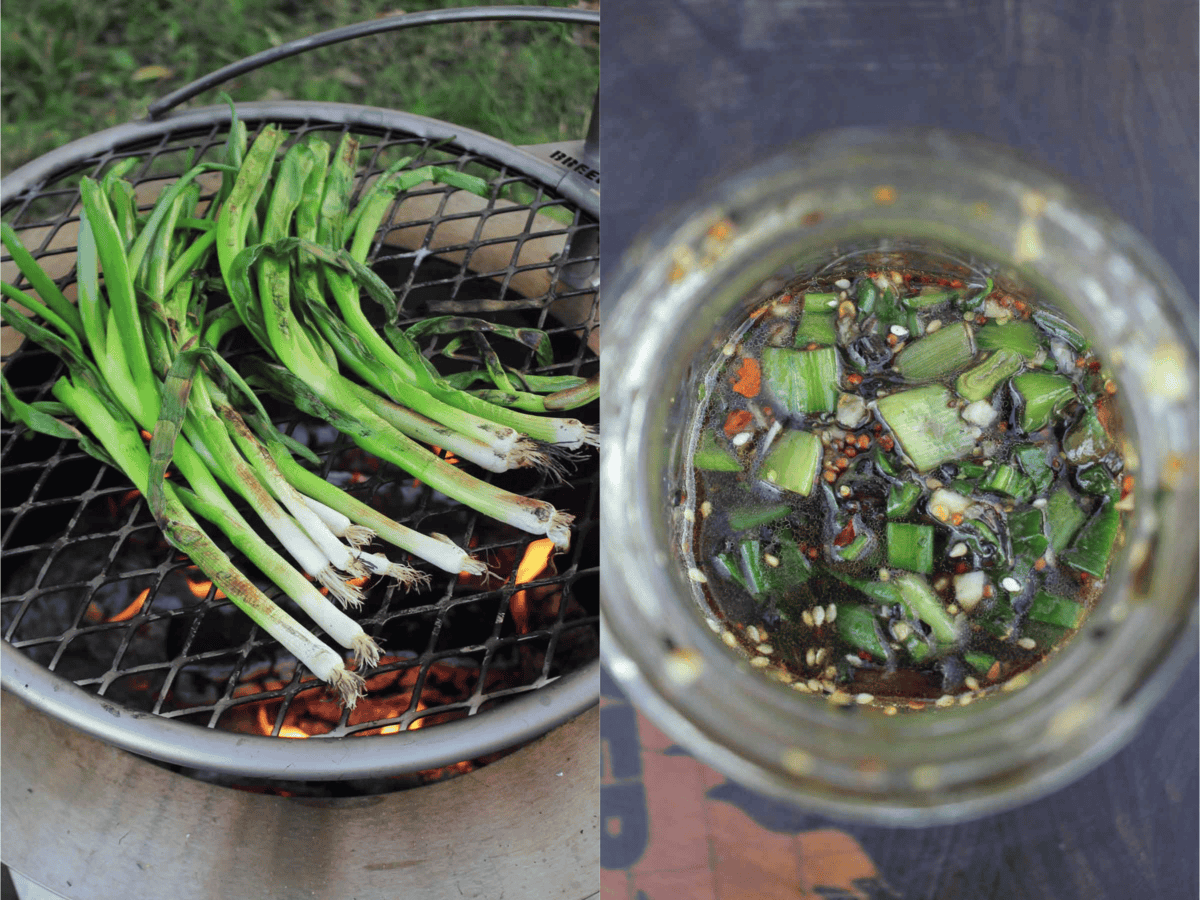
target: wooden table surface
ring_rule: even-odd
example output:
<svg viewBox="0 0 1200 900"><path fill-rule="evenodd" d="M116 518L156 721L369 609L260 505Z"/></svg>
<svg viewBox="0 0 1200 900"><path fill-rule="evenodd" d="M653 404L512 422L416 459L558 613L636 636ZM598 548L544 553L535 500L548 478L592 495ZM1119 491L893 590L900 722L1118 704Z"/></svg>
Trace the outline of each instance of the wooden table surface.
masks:
<svg viewBox="0 0 1200 900"><path fill-rule="evenodd" d="M602 240L610 269L641 229L717 175L818 130L845 125L930 125L968 132L1013 146L1095 194L1146 236L1195 296L1198 252L1198 7L1194 0L982 0L624 0L604 9L601 136L606 180ZM1200 731L1200 668L1193 662L1126 748L1083 779L1027 807L966 824L918 830L873 828L832 822L755 794L696 762L637 713L608 679L602 700L603 782L602 884L605 900L780 898L943 900L1192 899L1200 894L1198 735Z"/></svg>

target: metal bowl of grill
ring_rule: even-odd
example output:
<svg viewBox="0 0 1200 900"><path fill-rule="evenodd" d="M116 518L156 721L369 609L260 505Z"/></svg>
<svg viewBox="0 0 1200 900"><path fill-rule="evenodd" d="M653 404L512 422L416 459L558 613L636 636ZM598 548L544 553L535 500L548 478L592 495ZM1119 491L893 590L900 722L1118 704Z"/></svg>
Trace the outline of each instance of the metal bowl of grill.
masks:
<svg viewBox="0 0 1200 900"><path fill-rule="evenodd" d="M356 617L383 646L385 657L368 675L368 697L352 712L342 709L304 669L246 620L162 540L143 500L124 479L65 442L25 436L7 422L1 431L3 592L0 601L3 687L28 704L109 744L185 770L305 782L384 778L385 791L495 760L598 703L598 485L595 453L583 457L563 479L509 473L491 478L511 490L546 499L576 515L570 551L549 559L531 539L443 499L404 473L371 459L329 429L293 413L277 424L319 452L323 474L412 528L443 533L491 565L487 579L438 576L422 591L377 585ZM530 353L507 361L525 372L592 376L598 372L598 161L588 167L586 143L533 151L446 123L396 111L345 104L275 102L238 105L236 113L252 133L270 122L297 136L318 132L331 141L350 131L362 140L361 184L399 156L423 155L423 161L480 174L496 188L486 202L430 183L398 198L374 247L370 263L396 291L403 323L430 313L460 312L546 329L556 349L552 373L538 371ZM170 111L174 105L234 73L307 48L393 28L475 18L531 18L598 24L598 14L580 11L494 8L402 16L325 34L240 63L157 103L149 118L71 143L17 170L0 185L3 217L60 285L71 290L81 175L97 176L129 156L140 160L128 177L147 201L192 163L217 154L232 120L228 107ZM45 397L58 372L55 358L35 347L5 342L4 373L25 400Z"/></svg>

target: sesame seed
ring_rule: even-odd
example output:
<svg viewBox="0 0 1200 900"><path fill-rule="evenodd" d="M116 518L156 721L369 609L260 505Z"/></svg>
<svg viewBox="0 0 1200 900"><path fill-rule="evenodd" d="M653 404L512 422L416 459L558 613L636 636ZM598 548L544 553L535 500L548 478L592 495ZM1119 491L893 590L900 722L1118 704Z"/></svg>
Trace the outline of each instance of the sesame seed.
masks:
<svg viewBox="0 0 1200 900"><path fill-rule="evenodd" d="M798 691L806 693L810 693L812 689L808 685L806 682L797 681L792 684L792 688Z"/></svg>
<svg viewBox="0 0 1200 900"><path fill-rule="evenodd" d="M810 691L817 693L821 692L822 687L821 683L816 679L809 679L806 684Z"/></svg>
<svg viewBox="0 0 1200 900"><path fill-rule="evenodd" d="M1046 498L1038 498L1032 502L1032 506L1039 509L1043 509L1048 506L1048 502Z"/></svg>
<svg viewBox="0 0 1200 900"><path fill-rule="evenodd" d="M809 647L806 652L805 659L806 665L811 667L816 665L816 649Z"/></svg>
<svg viewBox="0 0 1200 900"><path fill-rule="evenodd" d="M708 579L701 570L695 567L691 567L688 571L688 575L691 580L697 583L707 583Z"/></svg>
<svg viewBox="0 0 1200 900"><path fill-rule="evenodd" d="M783 669L772 669L770 673L771 677L780 682L786 684L792 684L795 680L795 676Z"/></svg>
<svg viewBox="0 0 1200 900"><path fill-rule="evenodd" d="M815 657L815 663L820 664L824 661L827 654L827 648L822 647L817 650Z"/></svg>
<svg viewBox="0 0 1200 900"><path fill-rule="evenodd" d="M724 630L721 634L721 638L726 645L732 648L736 648L738 644L736 636L730 630Z"/></svg>
<svg viewBox="0 0 1200 900"><path fill-rule="evenodd" d="M856 702L861 705L865 705L870 703L874 700L874 696L871 693L859 693L855 698Z"/></svg>
<svg viewBox="0 0 1200 900"><path fill-rule="evenodd" d="M689 506L683 510L683 517L686 521L690 523L695 521L695 514L693 510Z"/></svg>
<svg viewBox="0 0 1200 900"><path fill-rule="evenodd" d="M701 505L700 509L701 515L706 517L712 513L713 507L712 502L705 500Z"/></svg>
<svg viewBox="0 0 1200 900"><path fill-rule="evenodd" d="M848 663L855 667L861 667L864 663L856 654L850 653L845 655L845 658Z"/></svg>
<svg viewBox="0 0 1200 900"><path fill-rule="evenodd" d="M894 624L891 629L893 637L898 641L903 641L912 634L912 628L906 623L901 621Z"/></svg>
<svg viewBox="0 0 1200 900"><path fill-rule="evenodd" d="M756 648L759 653L765 655L771 655L775 652L773 646L767 643L760 643Z"/></svg>
<svg viewBox="0 0 1200 900"><path fill-rule="evenodd" d="M968 551L968 548L966 544L962 542L957 542L950 550L948 554L950 558L959 558L966 555Z"/></svg>
<svg viewBox="0 0 1200 900"><path fill-rule="evenodd" d="M727 356L731 356L735 353L736 349L734 344L731 343L724 346L722 350L723 355Z"/></svg>
<svg viewBox="0 0 1200 900"><path fill-rule="evenodd" d="M892 716L897 715L898 711L897 707L893 706L889 706L884 708L883 712L887 715Z"/></svg>
<svg viewBox="0 0 1200 900"><path fill-rule="evenodd" d="M830 665L825 668L823 673L826 679L833 680L837 675L837 669L835 665Z"/></svg>
<svg viewBox="0 0 1200 900"><path fill-rule="evenodd" d="M878 575L879 581L886 582L890 580L890 570L880 568Z"/></svg>
<svg viewBox="0 0 1200 900"><path fill-rule="evenodd" d="M889 329L890 333L895 335L899 338L907 337L910 333L908 329L899 325L894 325Z"/></svg>
<svg viewBox="0 0 1200 900"><path fill-rule="evenodd" d="M770 554L764 554L764 560L768 566L774 568L779 566L781 562L779 558Z"/></svg>
<svg viewBox="0 0 1200 900"><path fill-rule="evenodd" d="M742 446L750 440L751 435L747 432L741 432L732 438L731 443L733 446L738 447Z"/></svg>
<svg viewBox="0 0 1200 900"><path fill-rule="evenodd" d="M1034 639L1027 637L1023 637L1018 640L1017 643L1021 648L1028 650L1035 650L1037 645Z"/></svg>
<svg viewBox="0 0 1200 900"><path fill-rule="evenodd" d="M825 618L825 612L824 608L820 606L816 606L812 610L813 623L817 626L821 626L824 622Z"/></svg>
<svg viewBox="0 0 1200 900"><path fill-rule="evenodd" d="M757 656L752 658L750 662L753 667L758 668L765 668L770 664L770 660L764 656Z"/></svg>
<svg viewBox="0 0 1200 900"><path fill-rule="evenodd" d="M851 282L848 279L842 278L835 281L835 286L842 290L846 290L851 286Z"/></svg>
<svg viewBox="0 0 1200 900"><path fill-rule="evenodd" d="M942 323L940 319L934 319L927 324L925 329L927 334L932 333L938 330L942 327Z"/></svg>
<svg viewBox="0 0 1200 900"><path fill-rule="evenodd" d="M947 707L954 704L955 700L954 695L944 694L936 700L936 706L941 707Z"/></svg>
<svg viewBox="0 0 1200 900"><path fill-rule="evenodd" d="M837 604L830 603L826 609L826 621L830 623L835 622L837 615Z"/></svg>
<svg viewBox="0 0 1200 900"><path fill-rule="evenodd" d="M804 624L810 627L814 626L814 621L811 612L808 610L804 610L802 613L802 620Z"/></svg>
<svg viewBox="0 0 1200 900"><path fill-rule="evenodd" d="M721 626L715 619L707 618L705 621L713 632L719 634L721 630Z"/></svg>
<svg viewBox="0 0 1200 900"><path fill-rule="evenodd" d="M760 636L757 627L753 625L749 625L746 629L746 636L751 642L758 643L760 640Z"/></svg>
<svg viewBox="0 0 1200 900"><path fill-rule="evenodd" d="M1010 592L1015 593L1021 591L1021 584L1015 579L1009 576L1002 580L1001 585L1004 589Z"/></svg>
<svg viewBox="0 0 1200 900"><path fill-rule="evenodd" d="M968 693L959 696L958 700L959 706L965 706L973 702L975 698L975 695Z"/></svg>
<svg viewBox="0 0 1200 900"><path fill-rule="evenodd" d="M970 690L979 690L980 685L977 679L973 676L968 676L964 679L964 683Z"/></svg>
<svg viewBox="0 0 1200 900"><path fill-rule="evenodd" d="M847 485L841 485L838 492L840 496L845 497L849 497L851 493L851 488Z"/></svg>
<svg viewBox="0 0 1200 900"><path fill-rule="evenodd" d="M851 695L840 690L835 690L829 697L830 702L838 705L847 706L853 702L853 699Z"/></svg>

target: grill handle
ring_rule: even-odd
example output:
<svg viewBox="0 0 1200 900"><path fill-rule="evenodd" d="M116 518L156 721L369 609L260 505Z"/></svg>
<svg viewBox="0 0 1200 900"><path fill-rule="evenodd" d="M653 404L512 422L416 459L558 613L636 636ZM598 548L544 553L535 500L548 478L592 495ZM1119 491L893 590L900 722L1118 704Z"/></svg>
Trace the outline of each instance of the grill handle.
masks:
<svg viewBox="0 0 1200 900"><path fill-rule="evenodd" d="M543 7L470 7L466 8L434 10L391 16L330 30L292 41L247 57L217 70L164 96L148 106L147 120L156 120L178 105L237 76L262 67L282 59L322 47L362 37L426 25L478 21L547 21L600 26L600 11Z"/></svg>

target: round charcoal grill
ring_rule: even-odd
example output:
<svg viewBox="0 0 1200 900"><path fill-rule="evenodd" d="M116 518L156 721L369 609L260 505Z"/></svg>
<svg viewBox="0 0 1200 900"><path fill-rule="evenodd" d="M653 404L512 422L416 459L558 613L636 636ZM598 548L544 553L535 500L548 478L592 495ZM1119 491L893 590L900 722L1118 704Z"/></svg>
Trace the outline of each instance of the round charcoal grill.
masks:
<svg viewBox="0 0 1200 900"><path fill-rule="evenodd" d="M278 408L278 425L319 453L322 474L411 528L444 534L491 565L489 578L452 577L412 559L432 580L422 590L372 584L356 617L383 647L384 658L368 675L368 695L353 712L342 709L327 689L211 587L206 577L162 540L144 501L119 473L100 465L72 443L26 434L6 421L0 433L3 686L32 705L102 740L151 759L205 772L307 781L403 777L411 784L488 762L574 717L599 701L597 453L580 453L561 480L527 471L482 476L513 491L542 498L575 515L570 551L547 560L536 540L445 499L394 467L373 460L325 424ZM403 326L425 315L456 313L547 330L554 345L554 364L539 368L531 351L509 347L506 362L523 373L597 375L598 189L553 159L578 159L560 151L549 158L460 127L400 112L346 104L256 103L236 107L251 136L268 123L280 125L293 139L316 133L334 145L346 131L358 135L362 148L358 187L403 156L484 176L493 189L487 200L429 183L397 198L372 249L371 264L396 291ZM118 127L72 143L22 168L0 184L3 217L71 297L81 175L97 177L128 157L139 161L126 177L136 186L140 209L193 163L217 158L231 122L229 109L212 106ZM4 373L23 400L47 399L61 370L54 356L4 334ZM596 24L599 18L556 9L553 17ZM4 255L4 279L23 286L13 263ZM595 405L570 413L595 425ZM399 17L414 25L433 20L425 15ZM255 351L230 344L229 355ZM289 44L270 55L300 52ZM396 560L403 552L377 544ZM370 22L357 33L383 30Z"/></svg>

